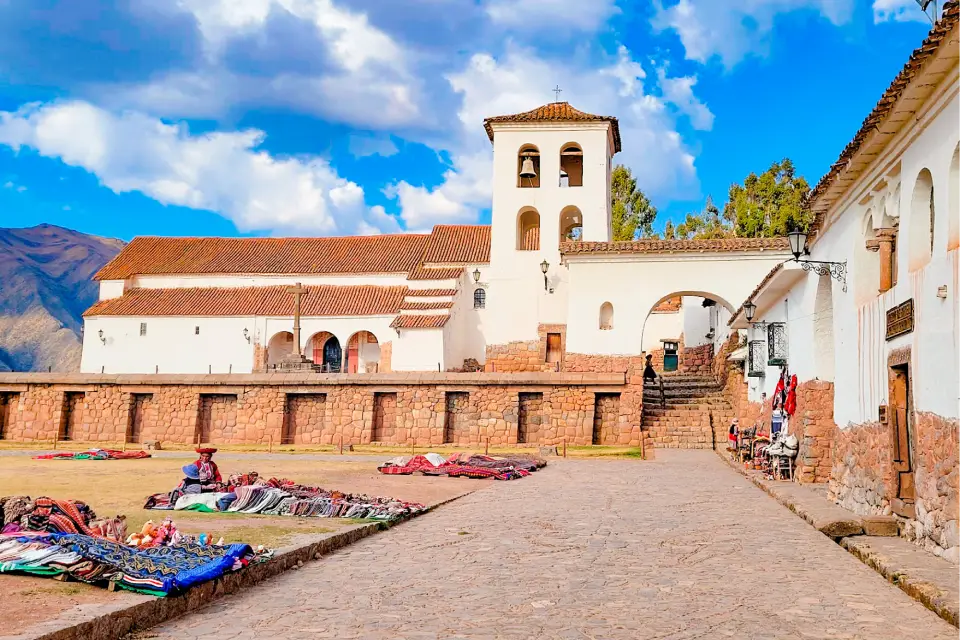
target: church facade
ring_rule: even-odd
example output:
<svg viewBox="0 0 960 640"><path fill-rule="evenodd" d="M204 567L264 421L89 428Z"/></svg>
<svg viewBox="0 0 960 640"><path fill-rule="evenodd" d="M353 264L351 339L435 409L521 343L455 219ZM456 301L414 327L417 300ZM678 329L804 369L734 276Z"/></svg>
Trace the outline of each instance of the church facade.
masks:
<svg viewBox="0 0 960 640"><path fill-rule="evenodd" d="M299 349L319 373L562 371L564 361L593 357L592 369L623 370L622 357L638 357L660 338L678 340L684 325L705 327L686 337L690 347L726 341L726 319L764 273L789 255L783 239L738 239L699 241L612 241L610 183L613 158L622 146L616 118L586 114L565 103L552 103L526 113L489 118L483 123L493 146L492 224L488 225L438 225L430 233L328 238L137 238L97 274L101 299L85 313L82 372L106 374L235 374L276 371ZM656 311L663 302L684 296L705 298L720 305L711 311L691 303L684 306L684 320L667 329ZM300 345L294 339L294 298L286 290L297 283L305 288L300 316Z"/></svg>

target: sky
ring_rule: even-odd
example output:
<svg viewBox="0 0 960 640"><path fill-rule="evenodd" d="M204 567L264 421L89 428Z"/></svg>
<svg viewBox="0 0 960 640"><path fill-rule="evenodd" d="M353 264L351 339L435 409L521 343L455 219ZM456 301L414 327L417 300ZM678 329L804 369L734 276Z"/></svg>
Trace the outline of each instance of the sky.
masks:
<svg viewBox="0 0 960 640"><path fill-rule="evenodd" d="M521 112L555 100L554 87L578 110L618 117L623 149L614 162L628 166L660 212L654 228L701 209L708 195L722 208L729 186L787 156L812 185L826 172L928 31L931 23L912 0L87 0L0 0L0 228L48 223L125 241L137 235L222 236L347 235L429 230L435 224L490 223L492 148L481 123L485 117Z"/></svg>

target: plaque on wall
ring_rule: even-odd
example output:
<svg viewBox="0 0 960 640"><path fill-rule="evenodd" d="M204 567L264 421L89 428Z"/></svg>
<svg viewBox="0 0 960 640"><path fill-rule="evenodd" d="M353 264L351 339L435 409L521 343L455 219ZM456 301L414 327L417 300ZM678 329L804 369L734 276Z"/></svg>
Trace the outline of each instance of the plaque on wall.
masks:
<svg viewBox="0 0 960 640"><path fill-rule="evenodd" d="M887 405L880 404L878 408L879 409L878 414L879 422L882 424L887 424L888 420Z"/></svg>
<svg viewBox="0 0 960 640"><path fill-rule="evenodd" d="M914 330L914 311L913 300L910 299L890 309L886 313L886 340L890 340L901 335L909 333Z"/></svg>

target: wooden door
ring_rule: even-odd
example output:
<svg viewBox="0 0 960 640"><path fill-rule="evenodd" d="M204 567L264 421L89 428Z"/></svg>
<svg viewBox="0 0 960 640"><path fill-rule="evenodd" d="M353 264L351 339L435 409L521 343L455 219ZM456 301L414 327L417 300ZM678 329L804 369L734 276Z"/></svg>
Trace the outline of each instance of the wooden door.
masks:
<svg viewBox="0 0 960 640"><path fill-rule="evenodd" d="M396 438L396 421L397 393L375 393L372 437L371 442L393 442Z"/></svg>
<svg viewBox="0 0 960 640"><path fill-rule="evenodd" d="M547 333L547 343L546 362L551 363L556 363L561 361L562 351L562 347L561 334L557 333Z"/></svg>
<svg viewBox="0 0 960 640"><path fill-rule="evenodd" d="M891 436L893 447L893 461L894 469L898 475L898 497L903 503L912 504L915 498L915 491L912 458L912 429L909 407L909 373L907 367L901 368L893 368L892 373L890 403Z"/></svg>

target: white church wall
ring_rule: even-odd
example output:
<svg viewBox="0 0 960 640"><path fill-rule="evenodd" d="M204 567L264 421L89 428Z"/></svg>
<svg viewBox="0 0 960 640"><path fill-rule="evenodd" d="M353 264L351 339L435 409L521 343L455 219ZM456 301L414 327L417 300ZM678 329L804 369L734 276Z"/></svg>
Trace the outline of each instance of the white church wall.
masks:
<svg viewBox="0 0 960 640"><path fill-rule="evenodd" d="M396 371L442 371L446 369L444 346L444 332L440 329L401 329L399 337L393 338L392 369Z"/></svg>
<svg viewBox="0 0 960 640"><path fill-rule="evenodd" d="M125 290L126 281L122 280L101 280L99 284L99 300L106 300L121 297Z"/></svg>
<svg viewBox="0 0 960 640"><path fill-rule="evenodd" d="M662 347L662 339L678 340L683 330L683 308L679 311L674 313L650 313L643 328L642 345L643 351L648 352Z"/></svg>
<svg viewBox="0 0 960 640"><path fill-rule="evenodd" d="M642 328L650 310L663 298L672 293L708 296L735 309L750 294L756 285L773 267L787 257L785 252L766 251L750 253L743 252L685 255L678 261L676 255L652 256L625 256L621 259L568 256L570 279L570 303L568 307L567 348L568 352L604 355L641 353L645 332ZM600 331L597 322L599 308L605 301L614 305L616 322L612 331Z"/></svg>
<svg viewBox="0 0 960 640"><path fill-rule="evenodd" d="M253 365L253 339L249 343L243 336L244 328L253 336L255 322L253 317L208 318L156 317L145 318L96 316L85 319L81 368L83 373L194 373L250 373ZM146 323L146 334L141 336L141 323ZM101 341L99 333L102 329L105 342Z"/></svg>
<svg viewBox="0 0 960 640"><path fill-rule="evenodd" d="M456 368L462 366L465 359L472 358L483 364L485 360L486 334L488 318L488 307L492 293L484 275L490 272L486 265L468 265L454 298L454 305L450 313L451 317L444 329L444 342L447 353L445 357L448 367ZM483 289L486 295L484 308L474 308L474 293L477 288ZM479 283L474 281L473 273L478 268L481 274Z"/></svg>
<svg viewBox="0 0 960 640"><path fill-rule="evenodd" d="M486 337L487 344L501 344L517 340L536 340L539 323L565 324L567 320L568 297L567 270L559 263L560 221L564 208L577 207L582 218L582 240L609 241L609 204L607 175L610 161L608 126L595 124L572 125L568 124L546 125L538 123L537 127L498 127L495 131L491 261L490 274L485 276L489 284L488 301L490 322ZM577 143L583 151L583 187L560 187L560 149L569 143ZM540 154L540 188L522 188L517 186L518 152L524 144L535 144ZM523 251L517 249L518 217L527 208L536 210L540 217L539 250ZM548 284L545 292L540 263L549 262Z"/></svg>

